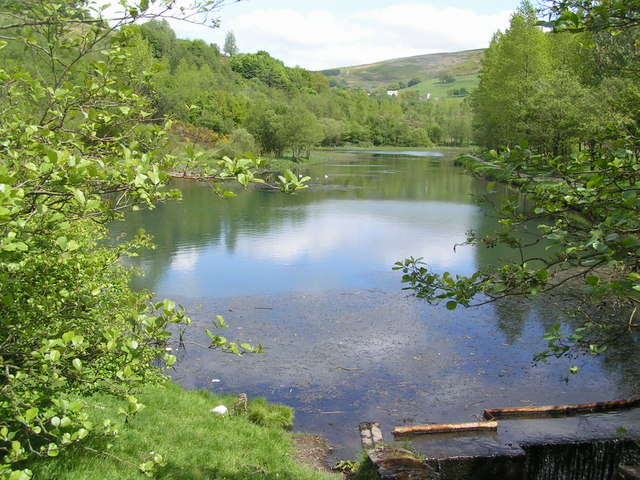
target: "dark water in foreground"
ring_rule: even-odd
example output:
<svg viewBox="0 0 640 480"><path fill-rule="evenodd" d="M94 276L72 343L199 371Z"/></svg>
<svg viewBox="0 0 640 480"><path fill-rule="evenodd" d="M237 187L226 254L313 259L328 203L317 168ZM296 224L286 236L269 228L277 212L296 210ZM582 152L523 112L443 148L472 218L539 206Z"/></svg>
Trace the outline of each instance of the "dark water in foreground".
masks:
<svg viewBox="0 0 640 480"><path fill-rule="evenodd" d="M323 434L339 447L337 456L354 457L360 448L357 424L362 421L380 421L388 441L393 427L408 424L475 421L484 408L602 401L637 395L640 372L636 347L630 343L598 359L583 357L533 365L532 356L546 347L541 335L559 321L572 328L562 317L562 299L517 301L453 312L404 295L399 273L390 270L394 262L410 256L421 257L436 270L466 273L509 256L509 252L459 247L469 229L490 233L496 224L473 204L473 196L484 192L486 185L465 175L447 156L424 156L354 153L333 154L332 160L300 172L313 177L313 187L293 197L261 190L246 192L229 201L220 201L203 185L181 182L185 201L129 217L126 224L118 227L132 232L142 226L155 235L158 248L141 256L139 262L148 275L136 284L180 302L189 309L194 324L204 326L217 314L224 315L231 328L222 333L230 339L264 345L266 354L240 358L189 346L171 376L186 387L261 396L296 407L296 430ZM186 340L206 344L206 338L197 327L189 329ZM568 367L574 363L582 366L580 375L569 376Z"/></svg>

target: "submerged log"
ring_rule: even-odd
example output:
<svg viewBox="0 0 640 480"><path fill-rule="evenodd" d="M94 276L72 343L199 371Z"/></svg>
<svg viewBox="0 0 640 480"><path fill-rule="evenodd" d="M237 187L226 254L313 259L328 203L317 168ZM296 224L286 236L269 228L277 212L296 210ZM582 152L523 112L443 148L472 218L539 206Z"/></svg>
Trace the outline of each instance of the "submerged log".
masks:
<svg viewBox="0 0 640 480"><path fill-rule="evenodd" d="M567 415L590 412L604 411L622 408L629 408L640 404L640 396L627 399L599 402L565 405L518 407L495 409L485 409L483 415L484 420L506 419L515 417L532 416L544 416Z"/></svg>
<svg viewBox="0 0 640 480"><path fill-rule="evenodd" d="M498 421L484 421L482 422L476 422L452 424L423 425L406 427L396 427L394 430L394 435L430 434L441 433L455 433L471 431L476 431L497 430L498 426Z"/></svg>

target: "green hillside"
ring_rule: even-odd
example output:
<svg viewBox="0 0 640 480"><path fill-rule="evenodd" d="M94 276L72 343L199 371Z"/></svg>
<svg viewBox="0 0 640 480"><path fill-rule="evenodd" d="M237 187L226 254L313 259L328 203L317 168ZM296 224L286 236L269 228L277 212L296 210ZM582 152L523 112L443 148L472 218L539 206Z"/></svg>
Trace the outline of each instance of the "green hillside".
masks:
<svg viewBox="0 0 640 480"><path fill-rule="evenodd" d="M323 71L331 80L333 85L358 87L369 91L381 88L386 89L391 85L401 82L407 84L416 79L421 83L409 88L417 90L423 94L430 93L435 97L451 96L454 89L465 88L469 91L476 87L478 83L477 74L479 70L484 49L424 55L394 59L369 64L337 68ZM443 82L439 77L445 74L450 74L456 81L449 83Z"/></svg>

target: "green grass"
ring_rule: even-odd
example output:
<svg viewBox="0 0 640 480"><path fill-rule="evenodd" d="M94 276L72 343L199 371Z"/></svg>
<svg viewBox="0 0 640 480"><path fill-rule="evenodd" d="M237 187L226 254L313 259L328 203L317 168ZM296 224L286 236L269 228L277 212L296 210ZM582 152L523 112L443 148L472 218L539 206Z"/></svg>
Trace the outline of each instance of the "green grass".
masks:
<svg viewBox="0 0 640 480"><path fill-rule="evenodd" d="M479 78L477 74L470 74L466 75L457 75L454 83L447 84L443 83L437 78L433 78L416 85L405 91L416 90L422 95L427 93L431 93L431 98L436 99L455 98L451 94L454 89L458 89L465 88L469 92L473 91L479 84Z"/></svg>
<svg viewBox="0 0 640 480"><path fill-rule="evenodd" d="M162 455L167 465L159 468L153 478L164 479L205 480L218 479L238 480L248 478L317 480L337 478L296 463L292 455L292 436L281 427L291 427L293 419L292 409L282 405L269 404L263 399L249 399L249 413L222 417L209 411L222 403L230 409L236 397L219 397L205 391L186 391L172 382L163 386L147 388L138 398L147 406L142 412L123 425L119 437L92 441L88 446L97 450L102 450L137 465L150 459L151 452ZM77 480L117 480L147 478L134 467L115 460L107 456L88 452L79 446L64 452L57 458L38 461L30 466L36 479ZM102 416L106 412L117 418L117 402L109 397L92 398L94 411Z"/></svg>

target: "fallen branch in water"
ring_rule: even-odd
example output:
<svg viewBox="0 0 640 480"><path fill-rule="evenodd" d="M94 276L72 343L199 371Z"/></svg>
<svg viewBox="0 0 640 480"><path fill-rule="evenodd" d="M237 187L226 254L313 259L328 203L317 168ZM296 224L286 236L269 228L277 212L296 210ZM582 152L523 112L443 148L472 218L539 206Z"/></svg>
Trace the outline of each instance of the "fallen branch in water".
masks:
<svg viewBox="0 0 640 480"><path fill-rule="evenodd" d="M428 434L441 433L454 433L470 431L484 431L488 430L495 431L498 427L498 421L484 421L482 422L476 422L453 424L420 425L419 426L401 427L396 427L394 430L394 435Z"/></svg>
<svg viewBox="0 0 640 480"><path fill-rule="evenodd" d="M485 409L483 415L484 420L504 419L516 417L531 416L542 416L565 415L590 412L605 411L620 408L628 408L640 404L640 396L627 399L579 404L551 406L540 406L518 407L495 409Z"/></svg>

